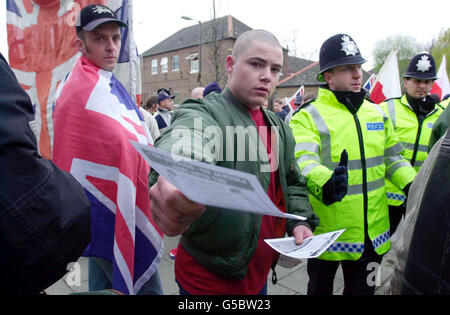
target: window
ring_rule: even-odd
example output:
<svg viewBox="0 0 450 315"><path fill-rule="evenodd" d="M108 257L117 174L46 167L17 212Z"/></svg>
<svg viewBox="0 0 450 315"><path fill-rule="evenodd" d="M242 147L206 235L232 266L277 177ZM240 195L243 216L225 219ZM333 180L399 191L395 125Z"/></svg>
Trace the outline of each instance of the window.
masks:
<svg viewBox="0 0 450 315"><path fill-rule="evenodd" d="M190 73L198 73L199 71L199 60L197 59L195 60L191 60L191 69Z"/></svg>
<svg viewBox="0 0 450 315"><path fill-rule="evenodd" d="M177 54L176 56L172 56L172 71L179 71L179 57Z"/></svg>
<svg viewBox="0 0 450 315"><path fill-rule="evenodd" d="M160 62L161 68L161 73L167 73L168 71L168 57L162 57L161 60L161 64Z"/></svg>
<svg viewBox="0 0 450 315"><path fill-rule="evenodd" d="M158 72L158 66L157 59L153 59L152 62L152 68L151 73L153 74L157 74Z"/></svg>
<svg viewBox="0 0 450 315"><path fill-rule="evenodd" d="M199 71L199 55L198 53L194 53L189 55L184 59L189 60L191 60L191 68L190 73L198 73Z"/></svg>

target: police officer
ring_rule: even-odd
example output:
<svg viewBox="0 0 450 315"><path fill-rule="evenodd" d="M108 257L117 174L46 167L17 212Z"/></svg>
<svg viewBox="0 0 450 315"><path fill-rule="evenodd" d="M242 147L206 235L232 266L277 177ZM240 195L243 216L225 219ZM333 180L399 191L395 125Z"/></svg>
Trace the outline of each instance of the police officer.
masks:
<svg viewBox="0 0 450 315"><path fill-rule="evenodd" d="M413 57L404 76L404 85L406 92L402 97L390 99L380 105L387 115L388 114L394 126L396 134L405 149L405 153L404 158L408 159L417 172L424 162L428 154L428 146L432 129L434 124L443 111L442 109L429 94L432 88L434 80L437 80L435 59L429 54L424 52ZM387 179L386 185L391 225L391 233L394 233L399 222L406 209L406 197L403 191L400 190Z"/></svg>
<svg viewBox="0 0 450 315"><path fill-rule="evenodd" d="M307 178L310 199L314 212L319 216L320 224L314 234L321 234L345 228L344 232L318 259L308 259L307 269L309 277L308 294L333 294L333 282L338 266L342 264L345 286L343 295L360 294L373 295L375 290L374 280L370 273L382 262L382 257L390 248L390 236L387 200L385 194L385 173L399 189L410 185L416 174L410 163L402 158L401 154L403 149L395 135L392 123L379 107L365 99L365 92L362 88L362 74L361 65L366 62L352 38L345 34L338 34L327 39L323 44L320 51L320 72L317 79L328 83L319 88L317 99L307 104L291 119L290 123L296 142L296 158L303 175Z"/></svg>

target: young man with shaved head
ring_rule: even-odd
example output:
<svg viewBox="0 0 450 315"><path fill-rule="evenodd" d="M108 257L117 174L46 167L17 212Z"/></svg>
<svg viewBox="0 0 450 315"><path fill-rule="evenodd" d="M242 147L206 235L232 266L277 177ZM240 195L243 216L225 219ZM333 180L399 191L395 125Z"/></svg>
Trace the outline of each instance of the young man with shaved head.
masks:
<svg viewBox="0 0 450 315"><path fill-rule="evenodd" d="M182 294L267 294L267 279L270 269L276 265L278 254L265 244L264 239L282 237L287 233L294 236L298 244L311 234L318 222L309 203L305 178L301 176L294 157L294 139L287 125L273 113L262 108L262 104L270 97L278 82L283 62L282 49L277 39L268 31L254 30L242 34L236 42L232 54L227 59L228 85L222 93L212 93L202 99L187 99L174 114L171 127L156 141L155 146L166 151L216 165L255 174L271 200L281 211L301 215L309 219L305 221L288 220L214 207L205 207L188 200L164 178L152 172L150 195L154 220L164 233L170 236L182 234L175 261L175 275ZM185 145L180 146L180 137L171 136L186 130L190 130L188 139L182 139ZM245 129L245 134L237 132Z"/></svg>

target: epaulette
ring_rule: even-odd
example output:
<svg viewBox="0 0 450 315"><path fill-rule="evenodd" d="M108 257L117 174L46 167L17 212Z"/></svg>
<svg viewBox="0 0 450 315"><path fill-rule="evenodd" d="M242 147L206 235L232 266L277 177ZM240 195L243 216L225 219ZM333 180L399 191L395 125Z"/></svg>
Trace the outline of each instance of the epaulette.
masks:
<svg viewBox="0 0 450 315"><path fill-rule="evenodd" d="M385 100L382 102L386 102L390 100L400 99L403 97L401 96L399 97L392 97Z"/></svg>
<svg viewBox="0 0 450 315"><path fill-rule="evenodd" d="M366 94L364 97L364 100L374 104L377 104L372 100L370 99L370 95Z"/></svg>
<svg viewBox="0 0 450 315"><path fill-rule="evenodd" d="M301 105L301 106L296 109L292 115L292 117L296 114L302 109L309 105L309 104L313 102L318 98L313 98L311 99L305 103Z"/></svg>

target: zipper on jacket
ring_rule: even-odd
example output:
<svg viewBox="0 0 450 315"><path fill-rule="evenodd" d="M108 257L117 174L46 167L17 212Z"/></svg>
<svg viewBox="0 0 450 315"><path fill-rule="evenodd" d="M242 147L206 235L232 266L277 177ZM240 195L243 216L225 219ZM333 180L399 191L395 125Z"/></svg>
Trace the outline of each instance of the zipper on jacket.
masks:
<svg viewBox="0 0 450 315"><path fill-rule="evenodd" d="M365 240L368 236L368 197L367 176L367 167L365 159L364 141L363 141L361 125L359 119L356 114L357 113L352 114L357 128L361 157L362 172L363 182L363 196L364 218L364 232Z"/></svg>
<svg viewBox="0 0 450 315"><path fill-rule="evenodd" d="M417 115L418 123L418 130L415 143L414 148L413 154L410 162L413 167L416 161L418 152L419 142L423 123L426 117L422 118Z"/></svg>
<svg viewBox="0 0 450 315"><path fill-rule="evenodd" d="M354 119L356 124L359 142L361 157L362 176L363 200L364 222L364 244L371 243L370 238L368 232L368 195L367 174L367 166L365 158L364 142L363 140L361 124L357 115L357 111L358 111L360 107L356 108L353 104L350 98L347 95L345 105L352 115Z"/></svg>

